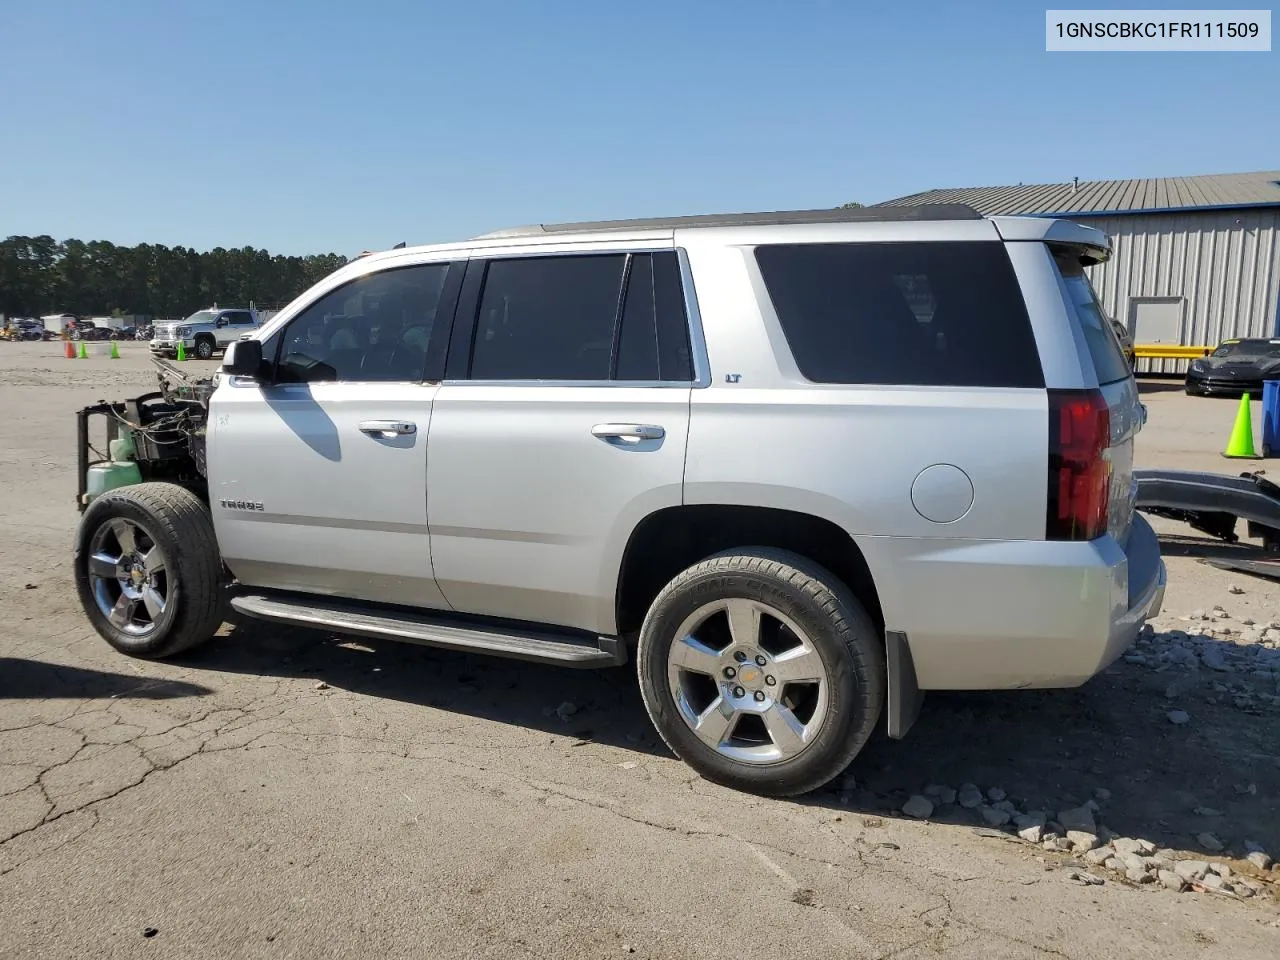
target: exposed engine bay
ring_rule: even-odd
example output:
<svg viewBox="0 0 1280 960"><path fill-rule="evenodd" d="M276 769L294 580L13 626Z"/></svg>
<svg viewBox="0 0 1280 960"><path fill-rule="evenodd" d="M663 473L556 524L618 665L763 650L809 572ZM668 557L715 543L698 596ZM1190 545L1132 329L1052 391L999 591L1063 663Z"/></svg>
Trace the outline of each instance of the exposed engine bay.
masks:
<svg viewBox="0 0 1280 960"><path fill-rule="evenodd" d="M181 485L207 500L205 436L209 400L219 376L191 378L166 359L152 358L157 367L158 390L128 400L100 403L81 409L77 414L78 442L78 474L77 507L82 513L93 497L111 488L138 482L165 481ZM99 417L105 425L95 443L94 424Z"/></svg>

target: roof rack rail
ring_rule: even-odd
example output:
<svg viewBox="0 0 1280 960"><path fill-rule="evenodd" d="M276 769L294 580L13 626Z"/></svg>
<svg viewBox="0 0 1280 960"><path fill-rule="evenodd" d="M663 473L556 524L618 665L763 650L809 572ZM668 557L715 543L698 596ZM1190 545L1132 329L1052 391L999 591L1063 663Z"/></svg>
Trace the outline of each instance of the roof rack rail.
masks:
<svg viewBox="0 0 1280 960"><path fill-rule="evenodd" d="M963 220L982 219L982 215L968 205L956 203L910 205L890 205L870 207L726 214L715 214L605 221L528 225L494 231L472 238L477 240L577 232L598 232L630 230L773 225L794 225L822 223Z"/></svg>

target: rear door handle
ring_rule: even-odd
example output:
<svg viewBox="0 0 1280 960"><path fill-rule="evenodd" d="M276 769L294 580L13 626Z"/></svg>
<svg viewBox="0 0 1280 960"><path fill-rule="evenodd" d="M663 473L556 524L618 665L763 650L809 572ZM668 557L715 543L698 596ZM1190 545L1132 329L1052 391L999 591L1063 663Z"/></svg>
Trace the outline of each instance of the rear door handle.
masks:
<svg viewBox="0 0 1280 960"><path fill-rule="evenodd" d="M662 426L642 424L604 423L595 425L591 429L592 436L611 442L619 441L627 443L637 443L643 440L654 440L664 438L665 430Z"/></svg>
<svg viewBox="0 0 1280 960"><path fill-rule="evenodd" d="M357 425L360 431L369 435L385 438L389 438L397 436L411 435L416 433L416 424L412 422L387 420L370 420L361 422Z"/></svg>

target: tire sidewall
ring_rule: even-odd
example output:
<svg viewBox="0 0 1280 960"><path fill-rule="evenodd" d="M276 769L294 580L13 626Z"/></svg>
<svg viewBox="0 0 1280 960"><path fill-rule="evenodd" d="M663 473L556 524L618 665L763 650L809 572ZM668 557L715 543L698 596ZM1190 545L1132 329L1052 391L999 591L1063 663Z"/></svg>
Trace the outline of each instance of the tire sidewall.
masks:
<svg viewBox="0 0 1280 960"><path fill-rule="evenodd" d="M659 595L644 622L637 654L639 680L651 718L670 747L709 780L734 787L772 793L797 793L796 785L813 780L815 767L822 767L833 753L845 753L850 742L875 722L865 714L874 709L878 715L879 699L871 695L872 685L881 682L877 677L859 677L854 658L825 609L804 591L773 576L750 571L706 569ZM826 668L828 687L827 717L816 739L794 757L771 764L751 764L726 758L702 742L686 724L676 705L668 677L667 655L681 624L701 606L734 597L758 600L790 618L806 633ZM863 636L869 621L855 602L853 611L844 600L844 618L857 643L865 644L874 638Z"/></svg>
<svg viewBox="0 0 1280 960"><path fill-rule="evenodd" d="M74 557L75 580L80 600L86 615L98 631L114 649L129 655L147 657L166 647L169 637L182 626L185 612L184 579L181 545L172 540L151 512L134 500L107 495L96 499L86 511L77 530ZM88 568L93 539L102 526L116 518L126 519L140 526L150 539L160 547L166 562L166 605L153 631L142 637L129 634L117 628L98 608Z"/></svg>
<svg viewBox="0 0 1280 960"><path fill-rule="evenodd" d="M197 357L202 360L207 360L213 357L214 349L214 344L207 338L202 337L196 340L194 351Z"/></svg>

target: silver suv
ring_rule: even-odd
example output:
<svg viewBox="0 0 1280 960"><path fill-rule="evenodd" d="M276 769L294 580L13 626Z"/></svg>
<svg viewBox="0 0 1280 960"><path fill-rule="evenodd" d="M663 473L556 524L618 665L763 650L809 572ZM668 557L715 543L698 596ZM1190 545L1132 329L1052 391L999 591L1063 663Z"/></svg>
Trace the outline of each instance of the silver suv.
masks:
<svg viewBox="0 0 1280 960"><path fill-rule="evenodd" d="M224 351L229 344L261 327L259 316L255 310L249 309L211 307L198 311L180 322L163 322L155 324L150 345L153 354L167 356L176 355L179 343L183 344L184 354L207 360L218 351Z"/></svg>
<svg viewBox="0 0 1280 960"><path fill-rule="evenodd" d="M649 716L671 749L709 780L779 796L812 790L841 773L880 722L903 737L927 690L1075 687L1115 660L1162 605L1166 574L1154 532L1134 510L1133 443L1145 417L1129 367L1083 270L1110 255L1105 235L1068 221L987 217L950 205L524 227L460 243L379 253L343 267L290 305L250 340L232 344L210 398L129 409L127 418L173 425L182 402L197 466L138 463L142 483L95 496L82 517L76 567L85 611L111 645L134 656L167 657L209 639L223 619L222 597L247 617L579 667L614 666L634 657Z"/></svg>

